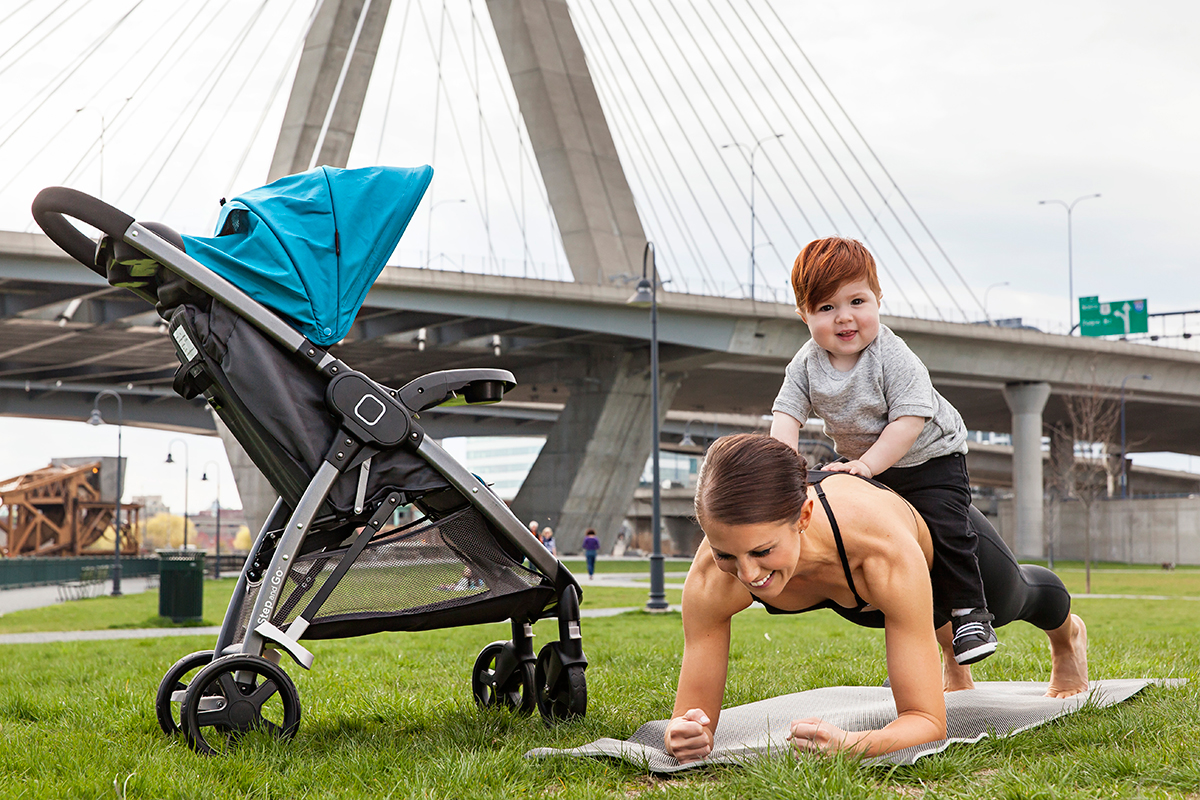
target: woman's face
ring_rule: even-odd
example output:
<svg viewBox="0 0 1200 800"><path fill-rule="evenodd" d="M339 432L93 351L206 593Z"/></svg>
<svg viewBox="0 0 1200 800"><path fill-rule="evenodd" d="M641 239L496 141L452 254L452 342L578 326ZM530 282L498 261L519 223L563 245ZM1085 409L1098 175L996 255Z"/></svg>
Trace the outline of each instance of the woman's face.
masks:
<svg viewBox="0 0 1200 800"><path fill-rule="evenodd" d="M709 521L704 528L715 562L719 569L734 576L755 595L768 598L779 593L797 571L802 542L803 530L811 516L811 500L805 502L800 519L794 522L782 522L730 525Z"/></svg>

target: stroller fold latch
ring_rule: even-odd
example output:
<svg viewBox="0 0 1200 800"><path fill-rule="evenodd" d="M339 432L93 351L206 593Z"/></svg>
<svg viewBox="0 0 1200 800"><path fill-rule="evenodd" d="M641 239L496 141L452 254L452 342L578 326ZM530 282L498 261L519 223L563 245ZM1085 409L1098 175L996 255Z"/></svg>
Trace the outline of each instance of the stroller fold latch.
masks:
<svg viewBox="0 0 1200 800"><path fill-rule="evenodd" d="M270 622L264 622L255 627L255 632L264 638L274 643L284 650L301 666L306 669L310 669L314 660L314 654L296 641L308 627L308 622L303 617L299 617L289 625L288 631L284 632Z"/></svg>

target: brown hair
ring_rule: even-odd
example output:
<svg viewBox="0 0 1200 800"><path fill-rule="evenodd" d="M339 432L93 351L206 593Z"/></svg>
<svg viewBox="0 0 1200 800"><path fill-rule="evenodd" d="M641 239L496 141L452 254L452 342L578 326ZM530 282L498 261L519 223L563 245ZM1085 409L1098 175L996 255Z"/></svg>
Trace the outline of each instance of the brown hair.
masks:
<svg viewBox="0 0 1200 800"><path fill-rule="evenodd" d="M806 498L807 468L805 459L784 443L763 434L737 434L719 438L708 450L697 481L695 505L696 516L702 527L708 521L737 525L783 522L793 523L799 518Z"/></svg>
<svg viewBox="0 0 1200 800"><path fill-rule="evenodd" d="M874 259L864 245L855 240L836 237L813 240L805 246L795 260L791 277L797 308L806 313L835 294L843 284L865 279L878 299L882 296Z"/></svg>

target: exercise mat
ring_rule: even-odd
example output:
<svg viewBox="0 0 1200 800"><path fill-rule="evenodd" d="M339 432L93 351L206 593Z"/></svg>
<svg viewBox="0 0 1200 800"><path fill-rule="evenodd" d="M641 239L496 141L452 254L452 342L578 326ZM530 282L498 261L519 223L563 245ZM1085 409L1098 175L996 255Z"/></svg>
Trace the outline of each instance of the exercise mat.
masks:
<svg viewBox="0 0 1200 800"><path fill-rule="evenodd" d="M575 756L619 758L643 766L653 773L671 773L712 764L738 763L775 753L791 753L787 738L792 720L816 716L848 731L881 728L897 718L891 690L885 687L827 687L776 697L722 710L711 756L703 761L681 765L662 748L667 720L651 721L641 726L628 740L603 739L572 749L539 748L528 752L526 757ZM976 682L976 689L946 694L948 738L865 760L865 764L911 764L923 756L940 752L953 743L972 743L986 736L1004 736L1023 731L1088 706L1103 707L1122 702L1150 684L1183 685L1184 680L1126 679L1092 681L1088 691L1063 700L1043 697L1048 684L1035 682Z"/></svg>

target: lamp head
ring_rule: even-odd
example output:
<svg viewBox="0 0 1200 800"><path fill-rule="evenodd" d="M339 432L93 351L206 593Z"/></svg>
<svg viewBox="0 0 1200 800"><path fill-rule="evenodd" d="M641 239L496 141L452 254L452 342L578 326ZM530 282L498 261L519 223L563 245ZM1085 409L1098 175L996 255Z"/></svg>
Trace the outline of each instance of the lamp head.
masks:
<svg viewBox="0 0 1200 800"><path fill-rule="evenodd" d="M695 442L688 431L685 430L685 432L679 443L680 445L686 447L695 446Z"/></svg>
<svg viewBox="0 0 1200 800"><path fill-rule="evenodd" d="M169 451L165 461L167 464L175 463L172 455Z"/></svg>
<svg viewBox="0 0 1200 800"><path fill-rule="evenodd" d="M201 477L201 481L206 481L208 480L207 475L207 471L203 472Z"/></svg>
<svg viewBox="0 0 1200 800"><path fill-rule="evenodd" d="M98 407L93 407L90 415L87 424L94 426L98 426L104 424L104 420L102 418L101 413Z"/></svg>
<svg viewBox="0 0 1200 800"><path fill-rule="evenodd" d="M633 307L648 308L654 303L653 286L648 278L642 278L638 282L635 293L625 303Z"/></svg>

